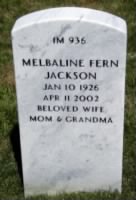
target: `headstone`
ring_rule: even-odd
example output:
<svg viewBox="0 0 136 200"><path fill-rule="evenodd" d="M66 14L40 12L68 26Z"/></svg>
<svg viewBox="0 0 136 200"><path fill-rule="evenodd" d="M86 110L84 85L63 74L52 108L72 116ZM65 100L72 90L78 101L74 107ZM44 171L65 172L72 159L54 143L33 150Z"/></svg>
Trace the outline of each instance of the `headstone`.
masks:
<svg viewBox="0 0 136 200"><path fill-rule="evenodd" d="M107 13L90 9L80 8L56 8L35 12L27 15L17 20L12 31L13 51L14 57L17 97L19 119L22 159L25 196L39 194L54 194L64 192L93 191L102 190L121 191L122 171L123 137L124 109L125 69L126 57L126 25L125 21L118 17Z"/></svg>

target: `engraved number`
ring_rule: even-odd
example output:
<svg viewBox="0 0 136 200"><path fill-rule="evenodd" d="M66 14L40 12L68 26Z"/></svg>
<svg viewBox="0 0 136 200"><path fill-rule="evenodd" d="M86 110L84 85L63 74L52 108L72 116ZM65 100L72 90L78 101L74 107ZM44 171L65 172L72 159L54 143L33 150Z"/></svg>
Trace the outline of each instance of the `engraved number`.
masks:
<svg viewBox="0 0 136 200"><path fill-rule="evenodd" d="M69 37L69 42L72 44L86 44L86 40L85 37L80 38L78 37L71 37L73 36Z"/></svg>

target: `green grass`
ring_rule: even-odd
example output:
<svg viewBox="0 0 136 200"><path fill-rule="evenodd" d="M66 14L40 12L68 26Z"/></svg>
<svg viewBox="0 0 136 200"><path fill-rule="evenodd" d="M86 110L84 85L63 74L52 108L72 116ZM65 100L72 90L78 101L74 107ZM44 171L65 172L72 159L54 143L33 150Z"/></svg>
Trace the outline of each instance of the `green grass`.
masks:
<svg viewBox="0 0 136 200"><path fill-rule="evenodd" d="M136 195L136 175L135 171L136 165L135 166L136 156L136 126L134 110L135 110L134 99L135 90L134 89L135 83L136 45L136 33L135 12L136 0L78 0L65 0L61 1L57 0L20 0L0 0L0 199L24 199L23 187L20 176L18 172L18 169L10 139L11 132L17 121L16 97L14 77L11 38L10 33L14 23L17 18L30 12L51 7L66 6L70 6L89 7L110 12L123 18L127 21L128 27L128 52L126 76L126 87L125 120L123 166L123 188L122 195L115 191L114 193L108 192L80 193L63 194L54 196L46 196L32 197L28 199L71 200L86 200L90 199L109 200L120 200L118 199L134 200Z"/></svg>

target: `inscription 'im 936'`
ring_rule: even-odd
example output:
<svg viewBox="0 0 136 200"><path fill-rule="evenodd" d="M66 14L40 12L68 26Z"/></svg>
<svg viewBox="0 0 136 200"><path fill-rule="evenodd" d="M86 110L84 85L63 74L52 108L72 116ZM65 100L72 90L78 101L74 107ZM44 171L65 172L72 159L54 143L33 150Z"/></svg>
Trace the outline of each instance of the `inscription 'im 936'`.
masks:
<svg viewBox="0 0 136 200"><path fill-rule="evenodd" d="M70 36L69 38L60 37L56 36L55 38L54 36L52 40L54 44L64 44L65 42L69 42L71 44L76 44L74 45L81 44L83 45L86 44L86 38L84 37L77 37L79 36L74 37Z"/></svg>
<svg viewBox="0 0 136 200"><path fill-rule="evenodd" d="M125 21L118 17L107 13L90 9L66 7L67 8L57 8L35 12L20 18L15 24L12 31L12 39L16 81L17 97L20 131L25 196L37 194L54 194L64 192L69 192L105 190L116 190L121 191L122 173L123 126L124 116L125 69L126 55L126 25Z"/></svg>

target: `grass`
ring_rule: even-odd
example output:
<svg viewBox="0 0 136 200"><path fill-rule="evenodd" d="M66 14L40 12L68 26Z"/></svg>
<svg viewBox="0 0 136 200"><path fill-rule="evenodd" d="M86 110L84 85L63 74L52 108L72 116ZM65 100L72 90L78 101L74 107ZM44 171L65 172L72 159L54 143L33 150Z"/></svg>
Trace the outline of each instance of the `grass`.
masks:
<svg viewBox="0 0 136 200"><path fill-rule="evenodd" d="M134 85L135 87L135 80L136 48L135 44L136 33L135 12L136 0L78 0L65 0L61 1L57 0L28 0L1 0L0 3L0 199L24 199L23 187L18 170L18 166L16 162L14 151L11 142L11 133L18 120L17 121L16 96L12 55L11 38L10 33L14 23L17 18L30 12L51 7L66 6L70 6L89 7L110 12L123 18L127 21L128 27L128 51L126 77L126 87L125 120L123 166L123 189L122 194L115 192L113 193L109 192L79 193L64 194L53 196L47 196L47 195L36 197L31 197L27 199L36 199L53 200L51 199L60 200L86 200L90 199L109 200L120 200L118 199L134 200L136 195L136 175L135 171L136 165L135 166L136 154L136 137L135 133L136 129L135 116L134 110L135 110L134 98L135 92Z"/></svg>

